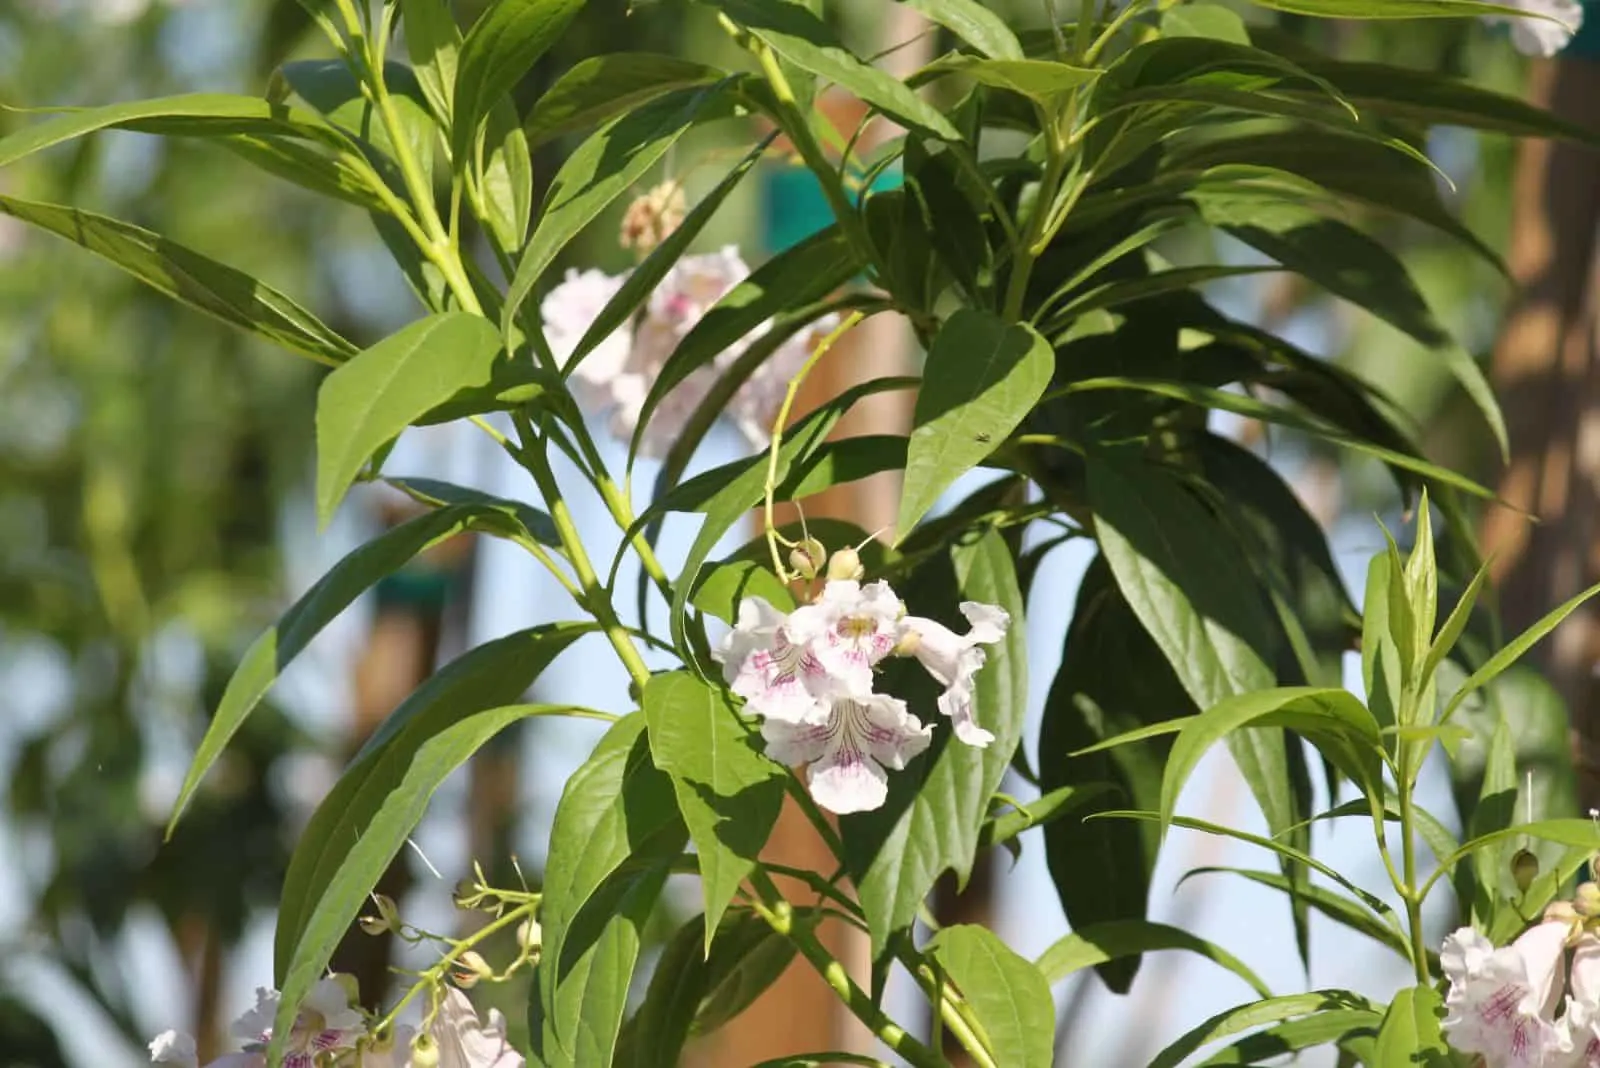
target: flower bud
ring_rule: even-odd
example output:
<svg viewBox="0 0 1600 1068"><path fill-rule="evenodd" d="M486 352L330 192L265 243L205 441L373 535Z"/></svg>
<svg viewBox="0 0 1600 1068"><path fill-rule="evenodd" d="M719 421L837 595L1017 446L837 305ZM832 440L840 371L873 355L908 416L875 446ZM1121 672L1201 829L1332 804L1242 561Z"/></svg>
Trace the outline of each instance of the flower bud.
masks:
<svg viewBox="0 0 1600 1068"><path fill-rule="evenodd" d="M1580 916L1587 918L1600 916L1600 884L1590 881L1578 885L1572 903L1573 907Z"/></svg>
<svg viewBox="0 0 1600 1068"><path fill-rule="evenodd" d="M676 182L669 181L660 184L635 199L626 210L621 227L620 242L623 247L631 249L641 256L649 254L681 224L687 213L686 201L682 187Z"/></svg>
<svg viewBox="0 0 1600 1068"><path fill-rule="evenodd" d="M835 551L828 561L826 577L832 581L848 580L857 581L863 577L864 571L857 551L849 547Z"/></svg>
<svg viewBox="0 0 1600 1068"><path fill-rule="evenodd" d="M517 927L516 936L518 944L525 952L531 954L536 953L542 945L542 929L537 920L530 918Z"/></svg>
<svg viewBox="0 0 1600 1068"><path fill-rule="evenodd" d="M480 954L472 950L467 950L456 957L452 978L458 987L469 990L483 980L493 980L495 973L493 969Z"/></svg>
<svg viewBox="0 0 1600 1068"><path fill-rule="evenodd" d="M371 936L380 936L390 931L392 927L380 916L367 915L359 917L358 924L364 933Z"/></svg>
<svg viewBox="0 0 1600 1068"><path fill-rule="evenodd" d="M1558 922L1572 924L1579 923L1580 917L1572 903L1565 901L1556 901L1547 906L1542 917L1543 923Z"/></svg>
<svg viewBox="0 0 1600 1068"><path fill-rule="evenodd" d="M426 1033L422 1033L413 1041L410 1063L411 1068L438 1068L441 1062L439 1049L432 1036Z"/></svg>
<svg viewBox="0 0 1600 1068"><path fill-rule="evenodd" d="M1519 891L1525 892L1539 873L1540 865L1537 857L1530 851L1524 848L1517 851L1511 861L1511 872Z"/></svg>
<svg viewBox="0 0 1600 1068"><path fill-rule="evenodd" d="M799 575L808 580L815 579L827 562L827 552L824 545L817 538L807 538L789 552L789 564Z"/></svg>

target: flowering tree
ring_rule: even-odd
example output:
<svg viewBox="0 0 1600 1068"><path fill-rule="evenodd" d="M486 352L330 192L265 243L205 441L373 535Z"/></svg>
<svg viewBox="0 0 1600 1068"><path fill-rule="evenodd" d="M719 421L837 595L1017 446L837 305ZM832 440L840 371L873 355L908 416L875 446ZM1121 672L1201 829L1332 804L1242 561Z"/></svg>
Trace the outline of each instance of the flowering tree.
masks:
<svg viewBox="0 0 1600 1068"><path fill-rule="evenodd" d="M560 34L584 0L500 0L463 33L444 0L303 0L337 58L284 65L266 98L189 95L62 113L0 141L0 164L106 127L212 140L272 173L369 213L426 314L363 351L270 285L133 224L68 207L0 196L0 211L74 241L181 301L331 367L317 400L317 507L324 522L357 480L381 480L427 509L341 561L246 652L195 758L173 819L288 662L361 592L432 544L468 531L515 543L567 588L585 618L525 630L471 649L419 687L365 746L311 820L284 878L274 976L221 1065L670 1065L688 1038L732 1018L798 953L897 1057L921 1067L944 1059L882 1008L883 978L898 964L919 981L942 1031L994 1068L1050 1065L1055 1028L1050 984L1089 966L1120 991L1146 950L1195 949L1263 995L1176 1039L1158 1065L1232 1038L1220 1064L1332 1043L1369 1066L1447 1062L1450 1043L1493 1064L1594 1064L1593 883L1555 901L1600 839L1587 819L1526 821L1482 806L1464 844L1414 802L1424 757L1461 740L1454 713L1581 601L1582 595L1486 659L1457 651L1483 582L1463 504L1485 490L1422 457L1400 413L1365 382L1215 308L1198 287L1263 266L1167 260L1156 243L1184 229L1222 231L1401 330L1452 371L1504 446L1500 413L1474 362L1439 324L1400 260L1350 220L1353 207L1421 220L1491 254L1443 207L1420 134L1433 123L1590 140L1519 101L1437 76L1304 54L1225 7L1197 2L1084 3L1073 19L1018 33L976 0L906 0L942 28L949 50L903 83L844 48L813 5L792 0L712 0L747 69L637 53L585 59L520 115L507 93ZM468 880L458 900L495 918L463 940L417 931L372 890L444 779L499 731L536 715L599 718L609 730L563 790L539 890ZM1174 823L1243 838L1274 853L1279 868L1245 875L1285 892L1305 954L1305 917L1319 911L1394 950L1416 976L1387 1006L1339 989L1275 997L1226 950L1142 918L1154 853ZM1410 558L1391 545L1372 561L1359 628L1321 532L1265 460L1208 429L1212 409L1289 428L1381 460L1420 506ZM980 850L1022 848L1037 827L1073 934L1030 962L981 926L949 926L919 944L913 926L938 877L969 872ZM814 175L835 214L832 226L751 272L735 248L696 256L687 249L781 134ZM671 176L632 201L621 236L640 258L625 276L555 269L564 248L699 126L754 115L775 126L692 208ZM1022 621L1040 559L1070 538L1098 545L1046 706L1037 771L1020 756L1027 673ZM530 502L386 471L388 448L407 426L470 419L530 476ZM792 419L795 391L841 336L872 315L905 316L928 349L922 377L872 380ZM1514 19L1520 45L1553 51L1580 13L1572 1L1527 9L1468 0L1256 0L1261 7L1316 17ZM363 928L441 945L440 958L380 1014L368 1014L327 963L371 899ZM639 705L627 715L523 701L538 675L579 637L607 642ZM903 475L896 525L886 542L841 523L775 525L773 507L882 470ZM1225 741L1274 833L1258 838L1177 815L1178 794L1202 754ZM1397 912L1310 854L1313 821L1365 815L1403 910ZM673 936L639 1007L627 1008L645 925L671 873L699 875L704 911ZM906 132L866 158L812 122L817 89L833 83ZM785 797L793 797L838 857L837 871L792 871L759 859ZM617 559L597 559L578 534L551 462L569 457L624 534ZM912 434L830 439L836 422L865 395L916 390ZM529 1051L460 992L532 968ZM862 988L815 936L825 914L862 929L878 964ZM1423 901L1449 876L1473 924L1433 954L1420 926ZM723 413L743 430L756 455L685 479L694 452ZM535 209L529 146L591 129ZM654 548L662 517L675 511L704 517L685 559L668 569ZM1329 684L1329 662L1359 637L1366 700ZM1549 871L1520 851L1502 887L1499 847L1535 838L1567 848ZM715 548L753 507L768 517L763 536L722 560ZM1343 805L1314 814L1305 742ZM1495 733L1485 788L1516 780L1507 734ZM627 469L609 469L585 413L629 445ZM194 1064L194 1043L172 1032L151 1044L157 1062ZM515 929L517 955L496 967L476 948L491 934ZM947 510L935 508L960 477L981 467L991 481ZM648 504L635 507L634 458L660 458ZM998 792L1008 768L1039 790L1028 802ZM1466 589L1440 625L1440 574ZM624 554L641 565L638 596L617 579ZM1570 942L1572 1001L1559 1005ZM892 166L904 184L869 194ZM1450 551L1435 559L1434 513Z"/></svg>

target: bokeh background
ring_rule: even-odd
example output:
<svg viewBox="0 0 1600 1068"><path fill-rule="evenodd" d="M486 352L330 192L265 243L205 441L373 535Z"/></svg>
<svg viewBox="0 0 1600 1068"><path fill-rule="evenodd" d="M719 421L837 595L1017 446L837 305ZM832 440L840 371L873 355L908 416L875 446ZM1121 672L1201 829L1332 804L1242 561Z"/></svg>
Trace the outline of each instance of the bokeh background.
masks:
<svg viewBox="0 0 1600 1068"><path fill-rule="evenodd" d="M0 217L0 828L0 1065L85 1068L141 1063L147 1037L170 1026L216 1035L268 981L276 888L299 829L364 735L432 667L468 646L533 622L569 617L563 593L498 544L455 542L366 597L307 651L229 749L171 842L161 832L191 754L237 658L256 633L339 557L399 515L396 502L375 491L354 494L327 534L317 534L312 505L312 405L320 369L163 300L77 248ZM374 341L418 313L411 295L360 211L318 201L203 143L107 132L0 170L0 192L89 208L141 224L272 281L360 345ZM262 92L282 61L328 54L294 0L0 0L0 134L31 120L27 107L92 104L190 91ZM530 724L499 741L449 784L390 879L409 919L441 931L460 927L448 893L475 856L510 879L509 856L537 880L549 818L564 780L598 734L585 726ZM1492 441L1450 377L1399 333L1335 301L1267 274L1216 288L1214 300L1367 377L1401 402L1434 459L1492 480ZM1239 955L1279 991L1338 985L1385 997L1405 980L1404 970L1342 929L1314 920L1309 977L1295 957L1287 905L1273 893L1212 875L1175 885L1190 867L1263 864L1246 849L1175 832L1153 887L1152 917L1188 925ZM1127 997L1110 996L1092 974L1061 988L1061 1063L1133 1068L1182 1031L1250 994L1241 982L1201 961L1152 956ZM1267 451L1327 527L1358 603L1366 557L1382 544L1375 518L1404 531L1401 503L1382 468L1238 421L1228 430ZM1437 70L1520 95L1530 70L1498 30L1465 21L1349 25L1281 18L1278 30L1338 55ZM572 31L518 91L523 104L581 56L638 48L736 64L739 58L704 8L677 1L591 0ZM1441 317L1487 361L1514 288L1490 266L1430 230L1389 226L1382 235L1405 256ZM1503 138L1450 129L1435 132L1429 151L1451 183L1444 194L1470 228L1496 249L1512 240L1514 145ZM1037 842L1028 840L1020 862L997 858L978 906L1018 950L1032 957L1067 930ZM1542 805L1575 808L1562 701L1530 669L1499 688ZM776 168L734 195L702 244L737 243L754 263L782 236L815 224L814 208ZM386 470L451 478L510 496L532 491L481 437L450 426L405 437ZM1035 716L1052 677L1088 552L1069 545L1047 559L1028 620ZM629 699L602 646L580 643L539 684L541 697L624 711ZM1261 830L1247 792L1221 756L1197 775L1184 804L1210 819ZM901 43L888 3L829 0L827 13L864 55ZM692 193L710 184L738 130L690 138L668 162ZM1375 891L1384 883L1355 828L1318 832L1319 855ZM571 252L569 263L619 269L629 262L608 216ZM1424 803L1452 823L1452 781L1435 768ZM745 446L729 429L709 439L700 463L726 462ZM342 962L382 976L381 946L351 943ZM989 0L1024 24L1043 19L1037 0ZM536 181L547 181L572 143L554 143L536 157ZM606 553L616 534L599 511L579 516ZM491 992L521 1029L522 990ZM667 527L668 565L694 531ZM915 1021L915 1001L893 989L894 1006ZM692 911L693 894L668 900L680 920ZM1434 917L1442 937L1452 911L1442 896ZM634 476L640 493L655 477L647 463ZM747 1065L725 1049L706 1062ZM456 4L467 23L482 3Z"/></svg>

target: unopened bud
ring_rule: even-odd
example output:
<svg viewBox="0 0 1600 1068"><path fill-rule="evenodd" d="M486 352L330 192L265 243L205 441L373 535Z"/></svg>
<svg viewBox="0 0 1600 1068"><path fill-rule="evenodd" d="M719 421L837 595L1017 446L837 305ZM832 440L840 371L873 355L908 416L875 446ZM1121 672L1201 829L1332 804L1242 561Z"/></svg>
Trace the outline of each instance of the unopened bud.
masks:
<svg viewBox="0 0 1600 1068"><path fill-rule="evenodd" d="M789 565L801 576L808 580L814 579L823 568L827 560L827 552L824 545L817 538L807 538L789 552Z"/></svg>
<svg viewBox="0 0 1600 1068"><path fill-rule="evenodd" d="M1514 881L1520 891L1525 892L1539 873L1540 865L1537 857L1530 851L1524 848L1517 851L1511 861L1511 870Z"/></svg>
<svg viewBox="0 0 1600 1068"><path fill-rule="evenodd" d="M542 929L537 920L530 918L517 927L516 936L519 947L531 955L537 952L542 944Z"/></svg>
<svg viewBox="0 0 1600 1068"><path fill-rule="evenodd" d="M1577 911L1569 901L1556 901L1547 906L1542 917L1543 922L1549 923L1556 922L1575 924L1581 919Z"/></svg>
<svg viewBox="0 0 1600 1068"><path fill-rule="evenodd" d="M682 187L678 183L669 181L660 184L635 199L626 210L621 226L620 241L623 247L631 249L641 256L647 255L681 225L687 213L686 201Z"/></svg>
<svg viewBox="0 0 1600 1068"><path fill-rule="evenodd" d="M358 923L364 933L371 936L380 936L387 933L391 930L389 923L380 916L367 915L359 918Z"/></svg>
<svg viewBox="0 0 1600 1068"><path fill-rule="evenodd" d="M430 1035L424 1032L413 1041L410 1063L411 1068L438 1068L441 1062L438 1046Z"/></svg>
<svg viewBox="0 0 1600 1068"><path fill-rule="evenodd" d="M1588 918L1600 916L1600 884L1590 881L1578 885L1576 889L1572 903L1574 908L1579 915Z"/></svg>
<svg viewBox="0 0 1600 1068"><path fill-rule="evenodd" d="M833 553L828 562L826 577L832 581L858 581L864 576L864 570L857 551L848 547Z"/></svg>

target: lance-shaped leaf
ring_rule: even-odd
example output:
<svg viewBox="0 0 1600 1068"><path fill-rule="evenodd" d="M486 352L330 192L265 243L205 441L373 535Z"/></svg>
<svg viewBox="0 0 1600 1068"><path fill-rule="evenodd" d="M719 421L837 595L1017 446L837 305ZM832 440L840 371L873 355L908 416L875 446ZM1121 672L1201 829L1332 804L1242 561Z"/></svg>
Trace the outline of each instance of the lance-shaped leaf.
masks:
<svg viewBox="0 0 1600 1068"><path fill-rule="evenodd" d="M1150 1068L1175 1068L1191 1054L1206 1044L1267 1024L1297 1017L1335 1011L1366 1011L1375 1013L1367 1000L1359 995L1343 990L1322 990L1308 993L1265 999L1227 1010L1210 1018L1164 1049L1151 1063Z"/></svg>
<svg viewBox="0 0 1600 1068"><path fill-rule="evenodd" d="M644 690L643 709L649 727L651 752L657 767L670 776L678 805L698 853L705 911L706 953L725 909L753 867L774 826L782 804L786 770L762 755L760 736L735 714L724 694L686 671L653 677Z"/></svg>
<svg viewBox="0 0 1600 1068"><path fill-rule="evenodd" d="M120 220L63 206L0 196L0 212L68 239L117 266L158 291L214 317L333 367L355 355L357 348L287 296L259 280L161 236Z"/></svg>
<svg viewBox="0 0 1600 1068"><path fill-rule="evenodd" d="M319 520L324 526L368 459L413 422L461 391L488 384L501 344L500 335L485 318L452 311L427 317L406 327L349 360L326 379L319 390L317 412L317 500Z"/></svg>
<svg viewBox="0 0 1600 1068"><path fill-rule="evenodd" d="M1233 973L1263 997L1271 997L1271 991L1251 969L1229 952L1206 940L1174 926L1143 920L1121 920L1089 925L1062 938L1045 950L1035 964L1049 983L1057 983L1084 968L1145 953L1174 950L1194 953Z"/></svg>
<svg viewBox="0 0 1600 1068"><path fill-rule="evenodd" d="M523 127L530 144L537 146L561 135L602 123L673 91L710 85L724 77L726 72L695 62L665 55L626 52L587 57L562 75L534 104Z"/></svg>
<svg viewBox="0 0 1600 1068"><path fill-rule="evenodd" d="M1048 343L1028 326L1007 323L985 310L961 309L942 325L929 352L916 405L898 513L896 542L902 541L951 484L990 455L1029 413L1047 388L1056 361Z"/></svg>
<svg viewBox="0 0 1600 1068"><path fill-rule="evenodd" d="M469 158L480 125L487 119L492 107L507 96L532 66L554 43L582 6L585 0L503 0L488 7L468 33L459 51L454 91L451 138L453 157L458 161Z"/></svg>

